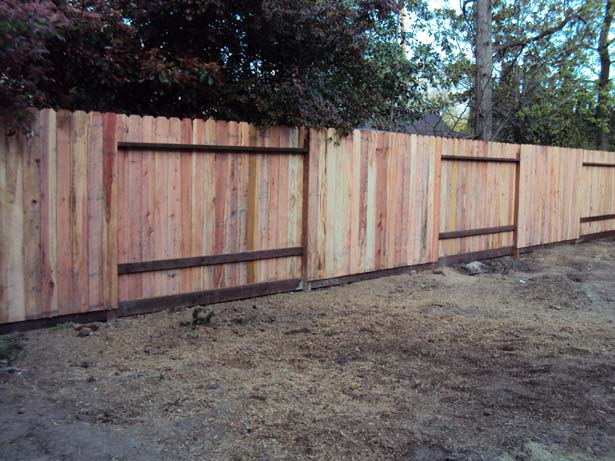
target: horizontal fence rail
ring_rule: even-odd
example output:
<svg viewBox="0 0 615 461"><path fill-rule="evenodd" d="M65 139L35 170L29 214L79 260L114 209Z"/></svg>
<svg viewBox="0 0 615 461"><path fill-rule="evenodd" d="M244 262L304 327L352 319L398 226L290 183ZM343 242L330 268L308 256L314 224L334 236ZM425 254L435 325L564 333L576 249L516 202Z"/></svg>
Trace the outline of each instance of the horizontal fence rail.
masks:
<svg viewBox="0 0 615 461"><path fill-rule="evenodd" d="M602 221L606 220L615 219L615 214L610 214L608 215L595 216L589 217L585 217L581 218L580 222L583 223Z"/></svg>
<svg viewBox="0 0 615 461"><path fill-rule="evenodd" d="M475 236L493 234L515 231L517 227L514 225L510 225L506 226L502 226L486 228L455 231L440 233L438 239L443 240L458 238Z"/></svg>
<svg viewBox="0 0 615 461"><path fill-rule="evenodd" d="M270 154L298 154L302 155L308 152L307 148L302 148L288 147L289 148L280 147L245 146L192 144L162 143L126 142L118 142L118 150L143 150L148 151L152 150L159 151L182 152L198 152L221 153L235 153Z"/></svg>
<svg viewBox="0 0 615 461"><path fill-rule="evenodd" d="M605 163L589 162L585 162L584 161L583 166L590 167L598 167L615 168L615 163L613 164Z"/></svg>
<svg viewBox="0 0 615 461"><path fill-rule="evenodd" d="M441 160L454 161L458 161L481 162L504 163L520 163L519 159L514 158L492 157L465 156L447 155L443 155Z"/></svg>
<svg viewBox="0 0 615 461"><path fill-rule="evenodd" d="M206 266L253 261L271 259L303 255L303 247L293 247L280 249L253 251L229 254L204 256L138 262L132 263L124 263L118 265L118 275L157 271Z"/></svg>
<svg viewBox="0 0 615 461"><path fill-rule="evenodd" d="M118 315L134 315L165 309L330 286L470 260L520 254L557 243L576 242L615 235L615 153L544 146L520 145L363 130L342 137L336 130L275 127L262 130L248 123L46 110L35 111L30 135L1 136L0 143L0 325L29 321L39 324L47 319L101 318Z"/></svg>

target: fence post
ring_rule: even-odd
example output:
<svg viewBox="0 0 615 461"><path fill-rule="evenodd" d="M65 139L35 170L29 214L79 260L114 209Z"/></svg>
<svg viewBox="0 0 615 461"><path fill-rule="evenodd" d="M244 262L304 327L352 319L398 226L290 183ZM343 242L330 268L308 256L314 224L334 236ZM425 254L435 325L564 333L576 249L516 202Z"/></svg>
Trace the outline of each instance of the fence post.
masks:
<svg viewBox="0 0 615 461"><path fill-rule="evenodd" d="M440 219L441 197L441 167L442 147L442 143L444 139L440 137L435 137L434 167L434 201L433 214L434 212L433 221L433 239L432 254L434 259L432 263L432 269L435 269L438 263L439 257L439 239Z"/></svg>
<svg viewBox="0 0 615 461"><path fill-rule="evenodd" d="M515 226L513 243L514 247L513 254L513 259L519 259L519 222L520 194L520 181L521 159L521 146L519 146L519 150L517 153L517 158L518 162L516 164L515 171L514 192L513 190L514 202L514 228Z"/></svg>
<svg viewBox="0 0 615 461"><path fill-rule="evenodd" d="M303 291L310 291L311 287L308 278L309 250L309 240L308 236L309 224L310 176L310 159L312 155L311 143L310 128L306 128L306 132L304 142L304 146L308 149L303 158L303 178L302 201L302 214L301 237L303 252L301 266L301 283Z"/></svg>

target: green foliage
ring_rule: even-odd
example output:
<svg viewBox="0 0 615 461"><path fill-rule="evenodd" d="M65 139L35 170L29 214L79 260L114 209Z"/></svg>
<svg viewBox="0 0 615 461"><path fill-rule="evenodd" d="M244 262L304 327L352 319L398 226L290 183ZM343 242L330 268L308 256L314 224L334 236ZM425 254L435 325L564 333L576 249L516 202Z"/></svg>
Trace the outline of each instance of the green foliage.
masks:
<svg viewBox="0 0 615 461"><path fill-rule="evenodd" d="M249 121L262 126L281 124L340 128L343 132L367 123L378 129L399 130L426 112L440 112L449 124L471 136L472 128L468 125L474 105L474 64L472 59L474 38L473 2L463 2L465 10L459 14L451 9L430 10L425 0L345 0L333 3L316 0L242 0L231 2L217 0L3 0L0 7L0 115L16 126L28 126L28 106ZM494 136L500 141L594 147L597 127L604 127L615 138L615 90L611 81L599 92L596 70L600 67L597 51L606 0L493 0L493 38L495 49L493 76ZM597 111L598 94L602 94L601 111Z"/></svg>
<svg viewBox="0 0 615 461"><path fill-rule="evenodd" d="M497 0L492 2L494 43L495 47L493 78L494 102L494 135L497 140L518 143L530 143L582 147L595 147L596 71L598 66L596 49L602 18L603 0L571 0L561 1L539 0ZM467 106L469 115L473 104L474 65L471 59L474 35L472 3L466 3L466 10L459 14L452 10L439 11L439 39L443 52L445 76L440 84L449 91L449 106ZM606 99L611 113L615 107L615 95L611 86Z"/></svg>
<svg viewBox="0 0 615 461"><path fill-rule="evenodd" d="M9 334L0 336L0 366L8 366L12 364L17 358L19 354L23 348L23 335L18 333Z"/></svg>
<svg viewBox="0 0 615 461"><path fill-rule="evenodd" d="M11 115L30 105L173 116L244 120L263 125L281 124L335 127L346 130L372 119L382 126L390 126L395 119L413 114L419 106L424 85L415 76L421 69L421 61L411 62L401 52L396 27L400 4L391 0L325 2L314 0L274 0L225 2L218 0L163 0L25 1L9 0L0 10L1 59L9 64L2 76L2 115ZM17 34L21 48L12 47Z"/></svg>

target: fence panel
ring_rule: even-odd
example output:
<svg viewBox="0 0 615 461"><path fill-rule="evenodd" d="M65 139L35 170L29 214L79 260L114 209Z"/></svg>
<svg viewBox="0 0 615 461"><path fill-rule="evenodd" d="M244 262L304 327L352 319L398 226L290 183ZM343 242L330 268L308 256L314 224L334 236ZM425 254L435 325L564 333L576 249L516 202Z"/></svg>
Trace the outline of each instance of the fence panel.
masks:
<svg viewBox="0 0 615 461"><path fill-rule="evenodd" d="M514 243L514 228L516 173L519 147L515 145L456 139L444 139L442 151L441 195L439 256L446 258L474 253L505 249L512 254L512 247Z"/></svg>
<svg viewBox="0 0 615 461"><path fill-rule="evenodd" d="M615 231L615 153L598 151L583 151L583 162L580 201L581 230L580 231L581 237L586 238L593 236L599 236L606 232Z"/></svg>
<svg viewBox="0 0 615 461"><path fill-rule="evenodd" d="M303 155L243 153L230 151L221 153L199 151L145 148L133 149L129 147L119 152L119 265L124 268L119 278L119 298L120 302L290 279L301 278L301 238L303 178ZM126 128L122 140L128 142L224 146L299 147L301 130L278 126L261 132L248 123L173 119L131 116L123 122ZM293 248L295 256L191 267L162 267L192 265L196 258L224 255ZM149 269L136 271L135 266L145 266Z"/></svg>
<svg viewBox="0 0 615 461"><path fill-rule="evenodd" d="M27 135L2 136L0 144L0 272L2 279L0 306L0 323L79 313L103 309L111 303L113 294L107 264L114 261L107 246L109 235L113 235L112 201L113 173L113 156L104 163L105 115L93 113L44 110L35 112L31 133Z"/></svg>
<svg viewBox="0 0 615 461"><path fill-rule="evenodd" d="M354 131L350 137L339 138L335 130L325 130L314 135L310 154L311 218L309 233L311 253L308 272L311 281L392 268L433 262L436 258L433 251L435 195L436 138L375 131Z"/></svg>
<svg viewBox="0 0 615 461"><path fill-rule="evenodd" d="M518 244L520 248L571 240L579 238L580 220L579 198L581 177L582 150L577 149L569 149L554 147L523 145L521 151L520 199L519 216L519 240Z"/></svg>

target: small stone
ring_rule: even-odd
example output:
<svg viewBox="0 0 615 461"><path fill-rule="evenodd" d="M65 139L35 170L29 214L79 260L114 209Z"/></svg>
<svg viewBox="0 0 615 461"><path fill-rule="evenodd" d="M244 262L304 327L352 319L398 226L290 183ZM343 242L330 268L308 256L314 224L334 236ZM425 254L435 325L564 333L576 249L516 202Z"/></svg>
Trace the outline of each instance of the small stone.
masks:
<svg viewBox="0 0 615 461"><path fill-rule="evenodd" d="M219 389L220 386L216 383L211 383L207 385L207 389L210 390L215 390Z"/></svg>
<svg viewBox="0 0 615 461"><path fill-rule="evenodd" d="M85 360L87 361L82 361L80 365L83 368L91 368L96 367L96 363L95 361L91 361Z"/></svg>
<svg viewBox="0 0 615 461"><path fill-rule="evenodd" d="M209 310L204 306L198 306L194 307L192 314L193 320L193 326L200 325L208 325L211 323L211 319L214 315L214 310Z"/></svg>
<svg viewBox="0 0 615 461"><path fill-rule="evenodd" d="M88 327L84 326L78 330L78 336L80 337L84 337L89 336L93 334L93 330Z"/></svg>
<svg viewBox="0 0 615 461"><path fill-rule="evenodd" d="M247 323L247 319L244 316L240 315L231 320L233 324L242 325Z"/></svg>
<svg viewBox="0 0 615 461"><path fill-rule="evenodd" d="M556 305L550 305L549 308L551 309L558 310L562 310L562 306Z"/></svg>
<svg viewBox="0 0 615 461"><path fill-rule="evenodd" d="M480 262L478 261L473 261L469 263L468 263L463 266L468 274L471 275L477 275L486 272L485 266Z"/></svg>
<svg viewBox="0 0 615 461"><path fill-rule="evenodd" d="M143 353L150 354L151 352L151 347L149 346L145 346L143 350L145 352Z"/></svg>
<svg viewBox="0 0 615 461"><path fill-rule="evenodd" d="M438 268L436 269L434 269L432 273L436 275L442 275L444 276L445 274L443 270Z"/></svg>

